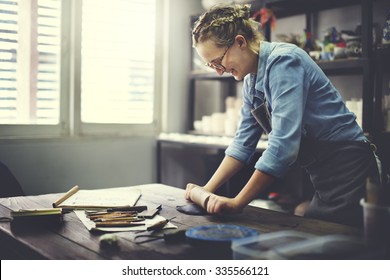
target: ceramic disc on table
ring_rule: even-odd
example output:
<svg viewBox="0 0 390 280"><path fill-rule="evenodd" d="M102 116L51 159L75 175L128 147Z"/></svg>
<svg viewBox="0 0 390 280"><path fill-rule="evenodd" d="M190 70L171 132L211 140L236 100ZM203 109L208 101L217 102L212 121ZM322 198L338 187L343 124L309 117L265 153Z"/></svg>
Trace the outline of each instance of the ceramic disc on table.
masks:
<svg viewBox="0 0 390 280"><path fill-rule="evenodd" d="M255 236L260 235L258 231L254 229L242 226L232 225L207 225L191 228L186 231L186 236L188 240L194 244L202 245L215 244L213 245L224 244L231 244L232 239L233 240Z"/></svg>

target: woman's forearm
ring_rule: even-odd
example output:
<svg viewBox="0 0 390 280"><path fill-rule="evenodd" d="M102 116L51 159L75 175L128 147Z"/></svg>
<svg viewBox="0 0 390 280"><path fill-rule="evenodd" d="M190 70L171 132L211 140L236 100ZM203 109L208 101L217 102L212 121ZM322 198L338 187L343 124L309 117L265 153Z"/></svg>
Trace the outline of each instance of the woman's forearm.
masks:
<svg viewBox="0 0 390 280"><path fill-rule="evenodd" d="M205 186L204 186L206 190L214 193L219 187L227 181L242 168L244 164L241 162L229 156L225 156L225 157L218 168L214 174L210 179Z"/></svg>
<svg viewBox="0 0 390 280"><path fill-rule="evenodd" d="M255 170L253 174L247 183L244 187L234 199L237 203L239 206L239 208L243 208L259 195L259 194L263 192L275 181L275 177L272 176L262 172L258 170Z"/></svg>

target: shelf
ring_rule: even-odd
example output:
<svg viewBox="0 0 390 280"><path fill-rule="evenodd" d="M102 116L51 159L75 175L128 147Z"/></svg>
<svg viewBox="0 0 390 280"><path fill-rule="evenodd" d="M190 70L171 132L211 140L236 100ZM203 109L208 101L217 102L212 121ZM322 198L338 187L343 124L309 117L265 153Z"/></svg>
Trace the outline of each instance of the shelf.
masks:
<svg viewBox="0 0 390 280"><path fill-rule="evenodd" d="M226 73L222 75L218 75L215 71L213 72L194 72L190 73L189 78L192 79L213 80L234 80L234 77Z"/></svg>
<svg viewBox="0 0 390 280"><path fill-rule="evenodd" d="M366 58L356 58L352 59L337 59L333 61L318 61L317 63L320 67L325 73L330 75L333 74L358 74L363 73L363 71L364 67L368 65L369 60Z"/></svg>
<svg viewBox="0 0 390 280"><path fill-rule="evenodd" d="M221 149L225 150L233 140L233 137L225 136L216 136L208 135L210 136L202 135L183 134L177 133L161 133L158 138L158 142L165 143L173 143L182 145L187 146L201 147L208 148L214 148ZM259 151L264 151L268 144L268 140L261 140L258 144L256 150Z"/></svg>
<svg viewBox="0 0 390 280"><path fill-rule="evenodd" d="M365 1L380 1L378 0L325 0L327 1L321 0L264 0L266 7L271 9L275 13L276 18L280 18L302 14L318 12L323 10L339 8L354 5L358 5Z"/></svg>
<svg viewBox="0 0 390 280"><path fill-rule="evenodd" d="M367 58L351 58L349 59L338 59L331 61L317 61L317 63L323 71L327 74L358 74L363 72L363 67L367 66L368 60ZM214 72L192 72L188 78L198 80L196 79L209 80L234 80L234 77L230 75L225 73L225 74L221 76Z"/></svg>

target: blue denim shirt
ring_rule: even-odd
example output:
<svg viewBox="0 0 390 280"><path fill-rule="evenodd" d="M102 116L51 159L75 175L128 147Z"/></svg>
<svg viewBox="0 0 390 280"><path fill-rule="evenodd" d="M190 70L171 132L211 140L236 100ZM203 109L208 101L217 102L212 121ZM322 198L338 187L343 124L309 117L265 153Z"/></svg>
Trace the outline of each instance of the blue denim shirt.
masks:
<svg viewBox="0 0 390 280"><path fill-rule="evenodd" d="M329 141L351 140L360 141L366 140L362 130L355 121L356 116L346 108L340 94L316 63L309 57L305 51L294 45L286 43L273 43L262 41L260 47L257 75L249 74L244 78L243 93L243 105L241 109L241 122L234 139L225 152L229 156L248 164L254 153L258 142L263 132L262 128L251 114L251 110L258 107L266 98L271 116L272 130L268 136L268 146L255 165L256 169L277 177L283 177L297 158L302 135L318 140Z"/></svg>

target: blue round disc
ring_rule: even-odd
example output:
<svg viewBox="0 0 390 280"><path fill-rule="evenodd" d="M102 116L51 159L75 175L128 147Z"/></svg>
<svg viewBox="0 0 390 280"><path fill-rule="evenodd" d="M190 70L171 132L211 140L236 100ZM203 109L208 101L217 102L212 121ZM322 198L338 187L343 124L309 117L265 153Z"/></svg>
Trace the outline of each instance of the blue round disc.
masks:
<svg viewBox="0 0 390 280"><path fill-rule="evenodd" d="M220 225L208 225L191 228L186 231L186 237L193 240L209 242L231 242L232 240L250 237L259 235L258 231L254 229L242 226L224 224Z"/></svg>

